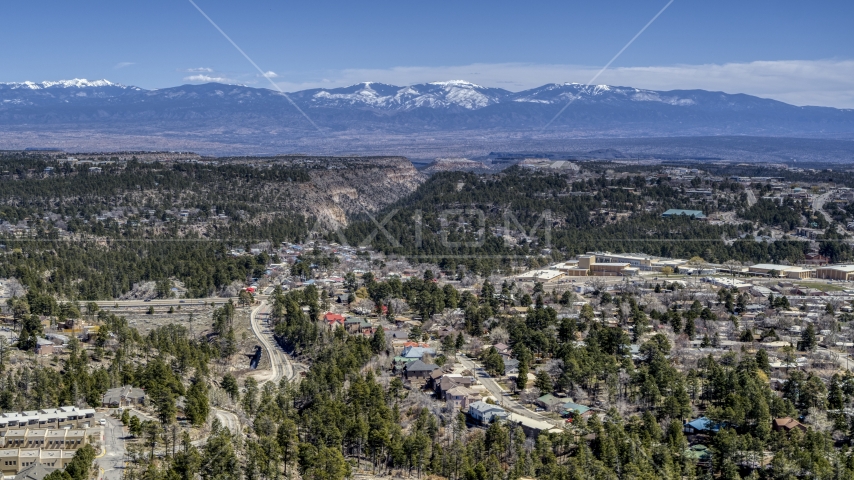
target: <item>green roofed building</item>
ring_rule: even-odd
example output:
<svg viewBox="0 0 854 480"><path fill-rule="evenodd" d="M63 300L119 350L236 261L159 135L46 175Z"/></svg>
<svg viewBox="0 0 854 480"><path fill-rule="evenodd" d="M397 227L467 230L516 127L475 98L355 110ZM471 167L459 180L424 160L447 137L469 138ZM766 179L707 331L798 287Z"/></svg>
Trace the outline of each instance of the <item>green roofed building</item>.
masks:
<svg viewBox="0 0 854 480"><path fill-rule="evenodd" d="M663 217L687 216L699 219L705 219L706 217L702 211L696 210L670 209L662 214Z"/></svg>
<svg viewBox="0 0 854 480"><path fill-rule="evenodd" d="M577 416L582 416L587 413L591 409L587 406L583 405L572 402L567 402L562 405L562 408L564 416L567 416L571 414Z"/></svg>

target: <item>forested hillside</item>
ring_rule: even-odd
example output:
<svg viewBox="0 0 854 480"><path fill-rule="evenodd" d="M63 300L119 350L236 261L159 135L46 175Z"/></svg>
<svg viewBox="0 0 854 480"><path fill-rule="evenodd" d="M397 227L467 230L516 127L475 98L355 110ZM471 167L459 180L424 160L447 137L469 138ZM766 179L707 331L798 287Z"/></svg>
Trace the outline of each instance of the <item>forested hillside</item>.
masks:
<svg viewBox="0 0 854 480"><path fill-rule="evenodd" d="M688 195L685 188L673 187L661 178L652 178L644 172L622 178L606 178L605 174L579 182L564 174L529 171L516 167L497 174L487 175L453 172L436 174L412 195L388 207L381 216L395 212L385 227L390 235L378 234L373 239L373 246L383 252L438 262L452 271L458 263L483 273L520 261L531 264L567 258L589 251L638 252L666 257L689 258L699 256L709 261L722 263L728 260L747 262L795 262L803 258L810 244L800 241L757 242L752 232L774 225L792 228L801 224L804 216L820 228L829 224L806 205L791 203L779 205L764 201L749 207L741 185L727 180L702 185L714 194L698 201ZM714 224L687 217L663 218L662 213L669 209L690 208L709 214L737 210L741 221ZM835 234L828 231L822 249L832 255L835 262L852 259L850 248L844 243L834 242ZM365 220L351 225L346 232L347 238L363 238L376 228L372 222ZM508 243L506 235L516 237Z"/></svg>
<svg viewBox="0 0 854 480"><path fill-rule="evenodd" d="M106 155L93 162L74 162L48 154L24 152L0 155L0 235L6 252L0 256L0 278L17 277L27 289L71 301L120 298L138 283L175 279L185 284L189 297L205 297L218 293L225 285L260 275L270 258L234 257L230 250L248 251L251 244L277 245L284 241L303 242L312 230L323 232L335 225L345 225L350 215L378 209L415 189L422 179L409 162L397 157L355 158L308 157L240 157L205 160L201 163L118 161Z"/></svg>

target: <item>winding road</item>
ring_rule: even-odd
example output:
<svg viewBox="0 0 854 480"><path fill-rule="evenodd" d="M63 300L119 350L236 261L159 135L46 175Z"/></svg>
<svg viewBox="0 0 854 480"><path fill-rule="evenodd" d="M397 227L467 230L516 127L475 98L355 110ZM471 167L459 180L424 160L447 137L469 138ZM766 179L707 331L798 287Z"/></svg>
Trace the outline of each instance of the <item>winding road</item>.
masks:
<svg viewBox="0 0 854 480"><path fill-rule="evenodd" d="M266 378L259 378L259 385L271 381L278 384L283 377L293 381L295 374L294 367L290 359L273 337L269 327L270 307L265 300L262 300L258 306L251 311L250 316L250 324L253 332L258 339L269 356L271 368Z"/></svg>
<svg viewBox="0 0 854 480"><path fill-rule="evenodd" d="M266 326L270 313L266 300L261 300L259 304L250 311L250 325L253 333L261 344L269 357L271 367L264 377L258 376L259 385L269 382L279 383L283 377L292 380L295 376L294 368L289 358L273 338L271 333ZM229 429L232 433L236 434L242 432L242 426L238 417L235 413L222 409L212 408L213 413L223 426ZM197 442L203 443L203 439Z"/></svg>
<svg viewBox="0 0 854 480"><path fill-rule="evenodd" d="M232 412L216 408L212 408L215 418L219 420L222 425L230 430L233 434L237 434L241 431L241 427L239 419L236 414L232 413Z"/></svg>

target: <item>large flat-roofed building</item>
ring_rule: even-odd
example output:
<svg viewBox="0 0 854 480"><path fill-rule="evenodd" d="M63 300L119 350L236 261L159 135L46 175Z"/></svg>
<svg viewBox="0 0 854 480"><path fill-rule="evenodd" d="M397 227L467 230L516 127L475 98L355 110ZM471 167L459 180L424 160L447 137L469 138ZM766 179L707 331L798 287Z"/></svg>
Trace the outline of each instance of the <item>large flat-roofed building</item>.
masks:
<svg viewBox="0 0 854 480"><path fill-rule="evenodd" d="M854 280L854 265L830 265L817 268L815 272L816 278L834 280L850 281Z"/></svg>
<svg viewBox="0 0 854 480"><path fill-rule="evenodd" d="M637 267L633 267L628 263L594 263L590 269L594 276L627 276L636 275L639 270Z"/></svg>
<svg viewBox="0 0 854 480"><path fill-rule="evenodd" d="M727 278L723 277L707 277L702 280L711 284L717 287L734 288L740 291L747 291L754 287L752 284L740 281L741 280Z"/></svg>
<svg viewBox="0 0 854 480"><path fill-rule="evenodd" d="M600 254L589 254L579 255L577 262L574 266L569 261L558 269L567 276L585 276L589 275L602 276L624 276L637 275L639 268L627 262L612 262L598 263L597 258Z"/></svg>
<svg viewBox="0 0 854 480"><path fill-rule="evenodd" d="M587 252L588 255L594 255L597 264L608 263L626 263L634 267L638 267L645 270L650 268L655 259L649 255L631 253L621 254L616 254L609 252Z"/></svg>
<svg viewBox="0 0 854 480"><path fill-rule="evenodd" d="M560 271L567 277L583 277L587 276L589 272L589 268L580 268L577 260L569 261L559 264L554 267L555 269Z"/></svg>
<svg viewBox="0 0 854 480"><path fill-rule="evenodd" d="M543 269L539 270L535 270L524 273L517 276L518 281L527 281L544 283L548 283L556 281L564 276L563 271L552 269Z"/></svg>
<svg viewBox="0 0 854 480"><path fill-rule="evenodd" d="M777 276L793 279L799 279L812 278L814 275L814 271L800 267L772 264L758 264L748 267L748 273L755 275L770 276L775 271Z"/></svg>

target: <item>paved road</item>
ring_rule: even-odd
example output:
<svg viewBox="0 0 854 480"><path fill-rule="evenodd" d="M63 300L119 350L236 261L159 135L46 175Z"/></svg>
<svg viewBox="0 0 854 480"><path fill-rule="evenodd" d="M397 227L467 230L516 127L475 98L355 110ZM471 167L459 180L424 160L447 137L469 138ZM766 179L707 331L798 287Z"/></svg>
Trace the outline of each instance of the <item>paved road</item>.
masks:
<svg viewBox="0 0 854 480"><path fill-rule="evenodd" d="M832 222L833 221L829 214L823 210L823 206L832 194L832 192L828 192L821 195L815 196L812 201L812 206L813 210L821 213L828 222Z"/></svg>
<svg viewBox="0 0 854 480"><path fill-rule="evenodd" d="M228 298L216 297L199 299L164 299L138 300L99 300L94 302L102 308L107 309L114 308L117 304L120 307L136 307L138 308L152 306L179 306L177 305L190 306L215 303L217 305L222 305L231 300L236 304L238 300L237 297ZM262 301L268 297L265 295L256 295L254 299Z"/></svg>
<svg viewBox="0 0 854 480"><path fill-rule="evenodd" d="M814 197L811 203L811 205L814 211L818 212L830 223L834 222L833 218L823 209L824 204L837 192L831 191ZM837 225L837 232L843 235L847 234L843 225Z"/></svg>
<svg viewBox="0 0 854 480"><path fill-rule="evenodd" d="M250 324L253 332L260 342L270 358L271 371L265 377L259 378L259 385L271 381L277 383L283 378L291 380L295 377L295 373L293 365L290 359L274 339L270 330L268 322L270 314L270 307L264 300L259 305L251 311L250 318Z"/></svg>
<svg viewBox="0 0 854 480"><path fill-rule="evenodd" d="M215 416L220 422L224 426L229 429L233 433L239 433L241 429L239 420L236 414L228 411L215 408L213 408L213 412Z"/></svg>
<svg viewBox="0 0 854 480"><path fill-rule="evenodd" d="M123 475L125 457L126 453L124 439L125 433L121 422L109 416L105 416L107 424L104 427L104 445L107 453L102 457L95 459L99 469L99 479L106 480L121 480Z"/></svg>
<svg viewBox="0 0 854 480"><path fill-rule="evenodd" d="M745 191L747 198L748 206L752 206L757 203L757 200L754 192L750 188L746 188Z"/></svg>
<svg viewBox="0 0 854 480"><path fill-rule="evenodd" d="M496 399L498 404L505 409L529 418L550 423L555 424L554 420L545 417L524 407L522 404L508 396L504 396L505 390L493 379L487 375L485 371L480 366L470 359L458 356L458 358L462 365L477 375L479 380Z"/></svg>

